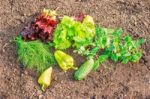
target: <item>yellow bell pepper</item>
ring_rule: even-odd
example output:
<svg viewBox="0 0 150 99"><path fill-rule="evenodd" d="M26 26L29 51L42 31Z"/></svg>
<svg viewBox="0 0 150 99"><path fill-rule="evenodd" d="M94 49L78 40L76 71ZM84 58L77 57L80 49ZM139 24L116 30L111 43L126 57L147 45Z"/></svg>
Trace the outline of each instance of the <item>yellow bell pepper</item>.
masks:
<svg viewBox="0 0 150 99"><path fill-rule="evenodd" d="M46 88L50 85L51 81L52 67L50 67L44 71L40 76L38 79L38 82L41 86L43 91L45 91L45 87Z"/></svg>
<svg viewBox="0 0 150 99"><path fill-rule="evenodd" d="M74 66L74 59L69 55L59 50L58 50L56 51L55 51L54 55L56 60L58 63L58 64L62 70L63 69L65 71L66 71L70 69L76 69L78 68Z"/></svg>

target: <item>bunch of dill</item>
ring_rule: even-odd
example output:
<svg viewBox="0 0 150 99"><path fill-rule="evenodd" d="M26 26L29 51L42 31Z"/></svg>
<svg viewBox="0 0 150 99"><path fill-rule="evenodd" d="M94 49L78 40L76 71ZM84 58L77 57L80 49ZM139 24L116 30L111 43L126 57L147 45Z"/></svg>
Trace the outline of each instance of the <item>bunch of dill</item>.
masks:
<svg viewBox="0 0 150 99"><path fill-rule="evenodd" d="M53 54L50 53L49 46L45 44L38 40L34 41L27 41L29 42L24 41L20 36L15 38L15 42L17 47L17 52L18 58L24 66L30 69L36 69L37 71L37 72L41 73L47 68L50 66L54 65L55 63L55 59L53 55Z"/></svg>

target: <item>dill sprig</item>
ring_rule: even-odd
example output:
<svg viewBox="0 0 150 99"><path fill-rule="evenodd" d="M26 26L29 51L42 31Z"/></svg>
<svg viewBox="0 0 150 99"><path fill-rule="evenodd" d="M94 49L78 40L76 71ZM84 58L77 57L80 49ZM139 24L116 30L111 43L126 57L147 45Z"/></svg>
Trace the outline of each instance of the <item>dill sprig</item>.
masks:
<svg viewBox="0 0 150 99"><path fill-rule="evenodd" d="M21 40L23 39L19 36L20 37L16 37L15 41L17 48L17 52L18 58L24 66L30 69L35 69L40 73L41 73L47 68L50 66L55 64L55 59L53 55L53 54L50 53L49 46L45 44L40 41L39 40L26 42L27 41Z"/></svg>

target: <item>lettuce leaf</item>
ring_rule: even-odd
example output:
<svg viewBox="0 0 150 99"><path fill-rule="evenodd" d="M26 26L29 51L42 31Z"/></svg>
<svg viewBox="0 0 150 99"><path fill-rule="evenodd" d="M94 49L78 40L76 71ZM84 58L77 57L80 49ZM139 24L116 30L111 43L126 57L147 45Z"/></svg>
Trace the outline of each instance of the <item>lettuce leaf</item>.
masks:
<svg viewBox="0 0 150 99"><path fill-rule="evenodd" d="M71 17L65 16L64 16L61 21L57 26L56 30L54 32L54 36L53 41L55 45L55 48L58 49L66 49L72 46L72 47L76 48L76 49L81 47L82 46L86 47L86 46L90 45L93 41L93 39L95 35L95 27L94 22L92 18L93 17L86 15L83 21L84 22L76 21Z"/></svg>

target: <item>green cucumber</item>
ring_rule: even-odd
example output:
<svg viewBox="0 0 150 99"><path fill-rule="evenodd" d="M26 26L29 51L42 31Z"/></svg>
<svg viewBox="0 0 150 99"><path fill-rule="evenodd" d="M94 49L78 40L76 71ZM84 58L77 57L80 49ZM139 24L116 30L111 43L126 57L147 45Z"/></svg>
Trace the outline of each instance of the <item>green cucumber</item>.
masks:
<svg viewBox="0 0 150 99"><path fill-rule="evenodd" d="M79 69L75 72L74 77L76 80L81 80L85 78L88 74L88 72L89 74L91 70L92 71L94 63L94 60L92 58L88 60L83 64L81 65Z"/></svg>

